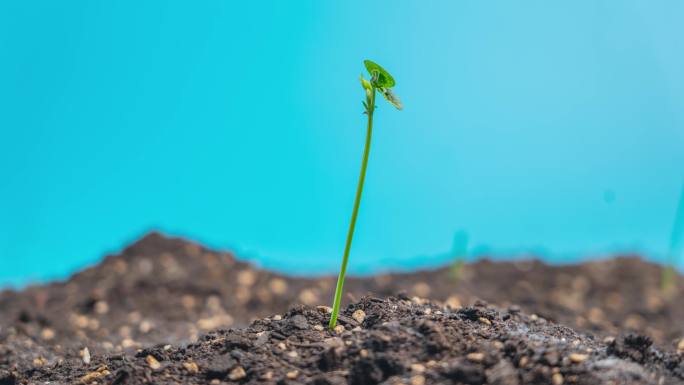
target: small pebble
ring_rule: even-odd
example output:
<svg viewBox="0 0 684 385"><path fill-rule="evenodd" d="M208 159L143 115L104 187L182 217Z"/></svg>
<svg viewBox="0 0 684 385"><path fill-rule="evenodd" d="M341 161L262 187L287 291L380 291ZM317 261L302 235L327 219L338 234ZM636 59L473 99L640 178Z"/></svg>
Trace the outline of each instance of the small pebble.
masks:
<svg viewBox="0 0 684 385"><path fill-rule="evenodd" d="M255 283L256 279L256 276L254 272L250 270L243 270L238 273L238 275L237 280L240 285L245 286L251 286Z"/></svg>
<svg viewBox="0 0 684 385"><path fill-rule="evenodd" d="M485 356L484 355L483 353L479 353L475 352L477 353L470 353L466 355L466 357L469 361L476 362L481 362L483 361Z"/></svg>
<svg viewBox="0 0 684 385"><path fill-rule="evenodd" d="M122 325L119 329L118 332L120 336L126 338L126 337L130 337L131 333L131 329L130 327L126 325Z"/></svg>
<svg viewBox="0 0 684 385"><path fill-rule="evenodd" d="M149 332L152 328L152 326L151 322L145 320L141 322L139 326L139 331L144 334Z"/></svg>
<svg viewBox="0 0 684 385"><path fill-rule="evenodd" d="M284 279L280 278L274 278L269 282L269 286L272 292L277 295L282 295L286 293L288 287L287 283Z"/></svg>
<svg viewBox="0 0 684 385"><path fill-rule="evenodd" d="M133 347L137 345L137 342L129 338L126 338L122 340L121 345L124 348L129 348Z"/></svg>
<svg viewBox="0 0 684 385"><path fill-rule="evenodd" d="M195 362L191 361L183 363L184 368L189 372L189 373L194 374L199 372L199 368L197 364Z"/></svg>
<svg viewBox="0 0 684 385"><path fill-rule="evenodd" d="M87 373L87 374L80 378L80 381L85 384L93 383L94 382L101 377L103 377L107 376L111 373L108 371L106 366L102 366L95 371Z"/></svg>
<svg viewBox="0 0 684 385"><path fill-rule="evenodd" d="M425 383L425 377L422 375L415 375L411 377L410 381L411 385L424 385Z"/></svg>
<svg viewBox="0 0 684 385"><path fill-rule="evenodd" d="M87 346L82 351L82 360L86 365L90 364L91 360L91 355Z"/></svg>
<svg viewBox="0 0 684 385"><path fill-rule="evenodd" d="M87 327L89 322L89 321L88 317L81 315L75 315L72 317L72 321L76 326L77 327L82 329Z"/></svg>
<svg viewBox="0 0 684 385"><path fill-rule="evenodd" d="M88 329L93 330L98 330L100 326L99 321L96 319L89 319L88 322Z"/></svg>
<svg viewBox="0 0 684 385"><path fill-rule="evenodd" d="M588 359L588 355L584 354L577 353L573 353L568 356L571 362L572 361L574 363L580 363L585 361Z"/></svg>
<svg viewBox="0 0 684 385"><path fill-rule="evenodd" d="M415 364L411 364L410 369L411 367L411 371L417 373L421 373L425 372L425 366L421 364L417 363L413 363Z"/></svg>
<svg viewBox="0 0 684 385"><path fill-rule="evenodd" d="M684 353L684 338L682 338L677 345L677 352L680 353Z"/></svg>
<svg viewBox="0 0 684 385"><path fill-rule="evenodd" d="M33 365L37 367L43 366L47 364L47 361L42 357L38 357L33 360Z"/></svg>
<svg viewBox="0 0 684 385"><path fill-rule="evenodd" d="M289 319L289 323L293 326L299 329L304 330L308 329L309 325L307 319L303 315L299 314L295 315Z"/></svg>
<svg viewBox="0 0 684 385"><path fill-rule="evenodd" d="M147 355L146 357L146 361L150 368L154 370L161 368L161 364L159 362L155 357L151 355Z"/></svg>
<svg viewBox="0 0 684 385"><path fill-rule="evenodd" d="M95 304L94 309L96 314L102 315L107 314L109 311L109 307L107 302L103 301L97 301Z"/></svg>
<svg viewBox="0 0 684 385"><path fill-rule="evenodd" d="M273 373L272 371L268 371L264 373L260 376L260 378L261 380L266 381L270 381L273 377Z"/></svg>
<svg viewBox="0 0 684 385"><path fill-rule="evenodd" d="M457 296L450 296L445 302L445 304L453 309L457 309L463 306L462 305L460 298Z"/></svg>
<svg viewBox="0 0 684 385"><path fill-rule="evenodd" d="M293 350L293 351L288 352L287 355L288 357L292 358L296 358L298 357L298 353L297 352Z"/></svg>
<svg viewBox="0 0 684 385"><path fill-rule="evenodd" d="M340 325L336 325L338 326L335 326L334 331L335 333L340 334L344 332L345 330L344 326Z"/></svg>
<svg viewBox="0 0 684 385"><path fill-rule="evenodd" d="M561 385L564 383L564 379L561 373L554 373L552 377L552 384L555 385Z"/></svg>
<svg viewBox="0 0 684 385"><path fill-rule="evenodd" d="M327 306L316 306L316 309L320 312L325 314L329 314L332 313L332 308Z"/></svg>
<svg viewBox="0 0 684 385"><path fill-rule="evenodd" d="M181 303L184 308L189 309L193 309L196 305L196 301L195 297L186 294L181 297Z"/></svg>
<svg viewBox="0 0 684 385"><path fill-rule="evenodd" d="M45 340L52 340L55 336L55 331L49 328L44 328L41 332L41 338Z"/></svg>
<svg viewBox="0 0 684 385"><path fill-rule="evenodd" d="M282 320L282 316L280 315L274 315L272 318L273 320L278 321Z"/></svg>
<svg viewBox="0 0 684 385"><path fill-rule="evenodd" d="M319 331L323 331L324 329L325 328L321 325L315 325L313 328L314 330Z"/></svg>
<svg viewBox="0 0 684 385"><path fill-rule="evenodd" d="M490 320L486 318L482 317L478 318L479 322L487 325L491 325L492 324Z"/></svg>
<svg viewBox="0 0 684 385"><path fill-rule="evenodd" d="M230 372L228 378L232 381L234 381L242 379L246 377L246 373L244 369L240 366L237 366Z"/></svg>
<svg viewBox="0 0 684 385"><path fill-rule="evenodd" d="M299 376L299 371L297 370L293 370L288 372L287 371L286 376L289 380L290 379L294 380L295 379Z"/></svg>
<svg viewBox="0 0 684 385"><path fill-rule="evenodd" d="M318 296L313 290L309 289L304 289L299 295L299 299L303 304L312 306L316 304L319 300Z"/></svg>
<svg viewBox="0 0 684 385"><path fill-rule="evenodd" d="M358 322L359 323L363 323L365 319L366 315L366 313L362 310L359 309L359 310L354 311L353 315L352 313L352 318Z"/></svg>

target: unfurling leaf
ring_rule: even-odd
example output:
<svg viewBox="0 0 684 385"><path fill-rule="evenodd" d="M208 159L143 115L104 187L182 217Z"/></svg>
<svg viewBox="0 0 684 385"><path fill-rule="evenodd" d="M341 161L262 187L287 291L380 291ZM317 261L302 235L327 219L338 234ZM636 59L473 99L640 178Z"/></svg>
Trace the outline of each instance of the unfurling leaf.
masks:
<svg viewBox="0 0 684 385"><path fill-rule="evenodd" d="M395 85L395 81L393 77L386 70L376 63L369 60L365 60L364 63L365 66L372 78L377 77L373 85L379 88L390 88Z"/></svg>
<svg viewBox="0 0 684 385"><path fill-rule="evenodd" d="M370 99L373 90L372 86L370 82L363 78L363 75L360 75L360 79L362 86L364 89L367 99Z"/></svg>
<svg viewBox="0 0 684 385"><path fill-rule="evenodd" d="M398 96L389 88L385 88L381 90L383 95L387 101L397 108L398 110L402 110L403 109L403 105Z"/></svg>
<svg viewBox="0 0 684 385"><path fill-rule="evenodd" d="M363 75L360 75L360 80L363 88L368 91L371 91L372 89L371 83L369 82L364 78L363 79Z"/></svg>

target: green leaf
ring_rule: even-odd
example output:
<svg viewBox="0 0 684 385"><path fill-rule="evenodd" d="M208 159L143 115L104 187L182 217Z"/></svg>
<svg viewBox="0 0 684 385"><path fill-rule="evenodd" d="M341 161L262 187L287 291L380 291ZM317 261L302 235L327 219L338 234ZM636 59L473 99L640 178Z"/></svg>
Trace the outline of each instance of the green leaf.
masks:
<svg viewBox="0 0 684 385"><path fill-rule="evenodd" d="M364 64L366 68L373 79L375 73L377 73L377 79L374 85L379 88L391 88L396 84L394 78L386 70L376 63L370 60L364 60Z"/></svg>
<svg viewBox="0 0 684 385"><path fill-rule="evenodd" d="M403 105L398 96L389 88L382 88L381 91L386 100L394 106L399 110L403 110Z"/></svg>
<svg viewBox="0 0 684 385"><path fill-rule="evenodd" d="M360 75L360 79L362 86L364 89L366 96L368 99L371 97L371 93L373 92L373 88L370 82L363 78L363 75Z"/></svg>
<svg viewBox="0 0 684 385"><path fill-rule="evenodd" d="M371 84L367 80L363 78L363 75L360 75L360 79L362 86L365 90L370 91L372 90L372 88Z"/></svg>

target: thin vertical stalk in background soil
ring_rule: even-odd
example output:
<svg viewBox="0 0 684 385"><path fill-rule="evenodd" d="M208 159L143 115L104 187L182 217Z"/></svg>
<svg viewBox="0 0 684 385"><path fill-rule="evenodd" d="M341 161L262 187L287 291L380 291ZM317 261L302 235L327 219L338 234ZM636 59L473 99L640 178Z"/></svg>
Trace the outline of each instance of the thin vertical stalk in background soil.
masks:
<svg viewBox="0 0 684 385"><path fill-rule="evenodd" d="M677 274L676 269L677 265L682 262L678 259L678 254L681 254L682 240L684 237L684 183L683 183L677 208L675 214L674 223L672 229L669 248L668 250L667 263L662 272L661 283L662 290L667 293L672 292L676 285Z"/></svg>

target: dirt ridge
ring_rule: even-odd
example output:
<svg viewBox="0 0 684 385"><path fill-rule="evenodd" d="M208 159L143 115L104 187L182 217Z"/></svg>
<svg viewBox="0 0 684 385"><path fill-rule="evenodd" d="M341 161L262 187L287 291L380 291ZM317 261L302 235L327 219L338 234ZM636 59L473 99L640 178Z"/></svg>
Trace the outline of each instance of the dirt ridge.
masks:
<svg viewBox="0 0 684 385"><path fill-rule="evenodd" d="M417 298L380 298L366 297L345 309L340 328L332 333L324 327L329 319L329 308L298 306L283 314L255 321L249 327L215 331L186 346L158 346L139 350L135 356L111 355L97 356L88 364L72 359L22 372L6 372L2 383L34 382L135 384L142 383L164 383L317 384L350 384L354 385L401 384L421 385L442 383L515 385L520 384L678 384L684 381L681 355L658 350L647 337L631 334L608 340L598 340L515 308L499 309L483 303L456 309Z"/></svg>
<svg viewBox="0 0 684 385"><path fill-rule="evenodd" d="M85 347L93 357L122 357L126 361L139 350L159 345L181 346L197 341L210 331L234 327L246 327L250 322L281 313L301 304L310 306L327 305L334 289L335 277L304 278L287 276L257 268L227 252L215 251L184 239L167 237L160 233L150 233L117 254L108 256L100 263L74 275L65 281L33 286L19 291L0 291L0 370L7 372L19 368L29 371L79 356ZM363 278L350 277L345 286L348 294L345 303L354 303L367 293L382 298L400 293L409 297L430 298L435 306L449 306L455 310L485 300L501 309L518 308L528 315L564 325L599 340L629 334L646 337L658 353L684 351L684 305L684 279L678 275L678 289L666 295L659 290L660 267L635 257L618 257L611 259L566 266L550 266L535 260L504 262L485 260L465 265L456 278L450 267L399 274L385 274Z"/></svg>

